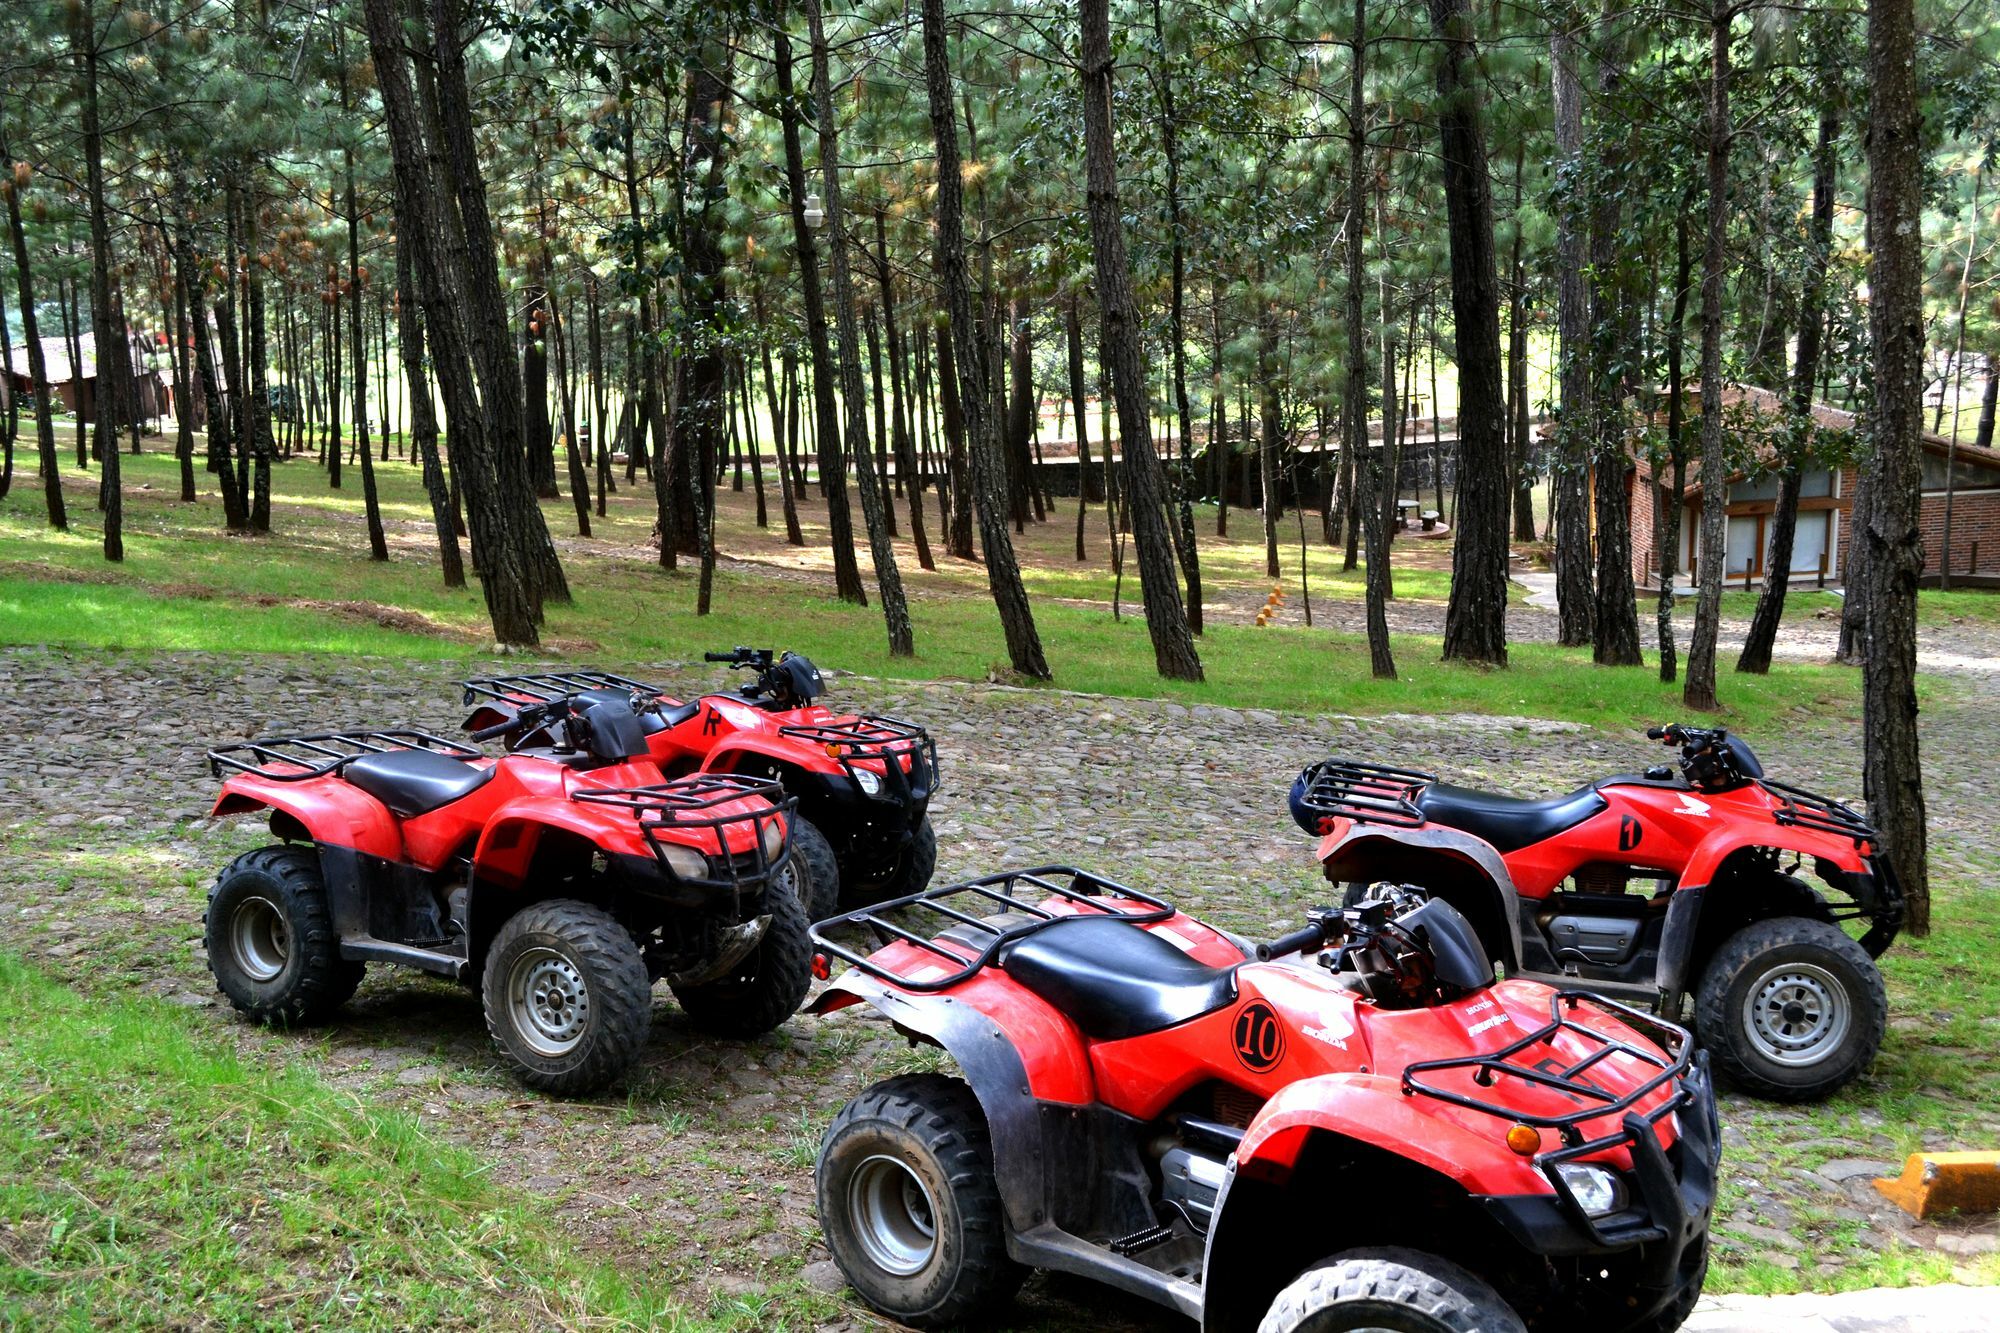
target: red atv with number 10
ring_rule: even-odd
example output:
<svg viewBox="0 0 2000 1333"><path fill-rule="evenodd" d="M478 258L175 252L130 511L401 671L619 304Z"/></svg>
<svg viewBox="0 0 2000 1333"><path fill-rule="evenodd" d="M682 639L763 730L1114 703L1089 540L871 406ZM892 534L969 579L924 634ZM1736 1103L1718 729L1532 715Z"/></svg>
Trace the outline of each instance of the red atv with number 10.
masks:
<svg viewBox="0 0 2000 1333"><path fill-rule="evenodd" d="M870 1004L909 1040L941 1046L962 1075L909 1074L876 1084L846 1104L825 1135L815 1171L820 1222L833 1258L866 1302L891 1318L928 1329L990 1316L1030 1268L1075 1273L1157 1302L1216 1331L1479 1333L1666 1333L1686 1319L1702 1288L1720 1135L1704 1057L1684 1030L1608 1001L1515 978L1497 982L1476 935L1449 903L1398 890L1309 914L1307 926L1261 947L1233 938L1149 895L1070 867L1000 873L817 924L815 972L851 964L811 1011Z"/></svg>
<svg viewBox="0 0 2000 1333"><path fill-rule="evenodd" d="M1358 897L1375 881L1414 883L1461 910L1508 973L1650 1003L1674 1018L1690 996L1695 1030L1723 1072L1746 1091L1780 1101L1826 1097L1869 1068L1886 1028L1886 994L1875 963L1901 927L1902 897L1877 833L1853 808L1768 778L1748 744L1723 730L1676 726L1652 728L1647 735L1681 749L1680 765L1602 779L1564 795L1532 800L1454 786L1413 770L1333 758L1305 769L1290 793L1294 819L1320 839L1317 854L1327 876ZM1866 927L1858 939L1842 928L1851 921ZM1807 865L1826 893L1800 875Z"/></svg>

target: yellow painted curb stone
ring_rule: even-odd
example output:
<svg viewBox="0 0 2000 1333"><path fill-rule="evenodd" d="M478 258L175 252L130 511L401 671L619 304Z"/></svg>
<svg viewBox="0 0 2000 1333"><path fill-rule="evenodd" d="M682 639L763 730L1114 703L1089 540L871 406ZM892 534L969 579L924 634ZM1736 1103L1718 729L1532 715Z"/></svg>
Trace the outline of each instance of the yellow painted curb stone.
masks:
<svg viewBox="0 0 2000 1333"><path fill-rule="evenodd" d="M1945 1152L1941 1153L1913 1153L1907 1159L1900 1177L1877 1179L1872 1183L1879 1192L1918 1220L1943 1213L2000 1211L2000 1152Z"/></svg>

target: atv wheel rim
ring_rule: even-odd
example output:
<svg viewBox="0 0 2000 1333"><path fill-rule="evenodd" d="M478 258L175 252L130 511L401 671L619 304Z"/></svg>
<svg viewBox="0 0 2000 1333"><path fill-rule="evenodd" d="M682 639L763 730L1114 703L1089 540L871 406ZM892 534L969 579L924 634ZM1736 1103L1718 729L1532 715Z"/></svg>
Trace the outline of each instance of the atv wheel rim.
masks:
<svg viewBox="0 0 2000 1333"><path fill-rule="evenodd" d="M848 1195L849 1223L869 1263L894 1276L908 1278L922 1271L930 1262L937 1248L936 1211L930 1191L905 1162L885 1154L867 1158L854 1172Z"/></svg>
<svg viewBox="0 0 2000 1333"><path fill-rule="evenodd" d="M508 990L513 1028L539 1057L558 1057L568 1053L581 1041L590 1019L589 992L582 973L568 958L552 949L540 948L528 950L515 960L510 974Z"/></svg>
<svg viewBox="0 0 2000 1333"><path fill-rule="evenodd" d="M1762 1057L1780 1065L1798 1067L1814 1065L1828 1059L1843 1045L1851 1026L1851 1007L1846 986L1826 969L1807 963L1787 963L1769 970L1752 984L1744 1003L1745 1026L1752 1045Z"/></svg>
<svg viewBox="0 0 2000 1333"><path fill-rule="evenodd" d="M282 913L271 900L256 896L242 901L232 914L229 942L232 959L238 968L255 982L271 982L282 973L289 959L289 931Z"/></svg>

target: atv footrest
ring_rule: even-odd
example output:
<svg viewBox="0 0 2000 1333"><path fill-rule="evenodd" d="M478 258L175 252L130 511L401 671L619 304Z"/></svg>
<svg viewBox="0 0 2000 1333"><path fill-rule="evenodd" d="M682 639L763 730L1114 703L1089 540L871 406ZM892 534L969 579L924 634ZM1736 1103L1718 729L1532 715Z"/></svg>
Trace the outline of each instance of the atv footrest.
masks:
<svg viewBox="0 0 2000 1333"><path fill-rule="evenodd" d="M301 781L334 773L355 759L396 750L427 750L455 758L468 759L482 756L477 748L425 732L408 729L336 732L286 737L270 737L213 748L206 753L212 774L219 778L228 770L277 781Z"/></svg>
<svg viewBox="0 0 2000 1333"><path fill-rule="evenodd" d="M993 961L1004 947L1050 925L1083 914L1102 915L1141 924L1166 920L1176 910L1165 901L1071 866L1046 866L1003 872L906 896L820 921L810 931L818 951L910 992L939 992L963 982ZM870 931L878 948L899 939L938 960L906 973L893 972L831 936L835 930ZM960 952L948 949L925 934L888 918L903 911L932 913L955 925ZM1020 896L1024 888L1042 898L1056 898L1070 911L1056 911ZM985 916L966 908L986 906ZM945 901L954 897L966 900L962 906Z"/></svg>
<svg viewBox="0 0 2000 1333"><path fill-rule="evenodd" d="M1109 1242L1111 1252L1124 1256L1130 1256L1161 1245L1173 1238L1176 1233L1172 1227L1164 1225L1154 1225Z"/></svg>

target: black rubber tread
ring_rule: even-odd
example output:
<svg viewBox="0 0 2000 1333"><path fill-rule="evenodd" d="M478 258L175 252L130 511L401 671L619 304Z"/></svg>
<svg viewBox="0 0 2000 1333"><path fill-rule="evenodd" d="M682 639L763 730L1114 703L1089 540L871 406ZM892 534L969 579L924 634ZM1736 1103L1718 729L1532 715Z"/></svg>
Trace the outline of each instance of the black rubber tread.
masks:
<svg viewBox="0 0 2000 1333"><path fill-rule="evenodd" d="M1726 939L1707 960L1697 991L1693 1017L1696 1031L1719 1071L1741 1090L1764 1099L1788 1102L1823 1100L1869 1069L1878 1051L1887 1025L1887 996L1879 970L1863 948L1833 923L1798 917L1777 917L1750 924ZM1779 1066L1759 1056L1741 1027L1742 993L1754 971L1786 959L1811 962L1845 978L1855 1018L1839 1056L1802 1069Z"/></svg>
<svg viewBox="0 0 2000 1333"><path fill-rule="evenodd" d="M936 834L929 816L925 815L920 821L909 842L900 855L894 870L886 876L872 880L863 880L851 874L842 879L841 907L852 909L920 892L927 887L935 873L938 857Z"/></svg>
<svg viewBox="0 0 2000 1333"><path fill-rule="evenodd" d="M691 1024L709 1034L736 1039L752 1038L773 1030L795 1013L810 989L812 948L806 910L795 888L780 883L766 896L770 922L761 941L744 959L737 976L694 986L672 987L676 999ZM788 877L795 882L797 870L788 867Z"/></svg>
<svg viewBox="0 0 2000 1333"><path fill-rule="evenodd" d="M822 832L804 817L795 812L787 818L787 829L791 847L791 864L801 878L799 884L811 921L818 921L837 914L840 909L842 877L840 863L833 848Z"/></svg>
<svg viewBox="0 0 2000 1333"><path fill-rule="evenodd" d="M962 1080L939 1073L901 1075L874 1084L842 1107L825 1134L814 1168L817 1207L829 1251L853 1287L873 1308L911 1326L929 1330L992 1317L1026 1277L1028 1270L1007 1256L1004 1220L986 1118L974 1094ZM929 1179L937 1198L939 1249L929 1271L901 1279L872 1266L849 1234L845 1199L836 1194L846 1183L844 1166L885 1151L895 1152Z"/></svg>
<svg viewBox="0 0 2000 1333"><path fill-rule="evenodd" d="M234 1008L262 1023L292 1026L326 1019L352 996L365 974L365 963L341 958L316 848L273 844L244 854L223 868L210 891L204 915L204 940L208 966L219 988ZM284 918L289 936L289 954L285 970L271 982L261 984L235 968L218 936L237 895L255 890L272 899Z"/></svg>
<svg viewBox="0 0 2000 1333"><path fill-rule="evenodd" d="M486 954L481 987L487 1025L497 1050L512 1063L520 1080L534 1089L562 1096L582 1096L602 1089L624 1072L646 1045L652 1018L652 987L641 952L630 932L601 908L577 900L553 899L526 905L503 923ZM515 1039L504 993L514 953L525 947L551 948L567 957L583 975L590 1001L592 1023L584 1039L561 1057L542 1056Z"/></svg>
<svg viewBox="0 0 2000 1333"><path fill-rule="evenodd" d="M1392 1329L1404 1333L1525 1333L1525 1324L1490 1285L1461 1267L1423 1252L1397 1247L1349 1250L1304 1273L1280 1292L1259 1324L1257 1333L1334 1333L1356 1329Z"/></svg>

